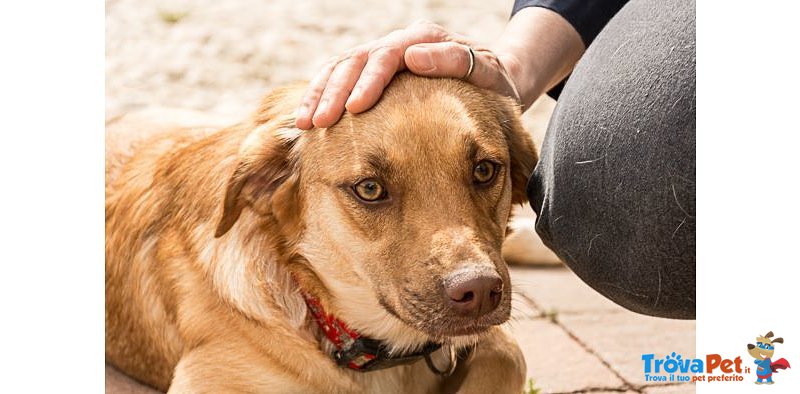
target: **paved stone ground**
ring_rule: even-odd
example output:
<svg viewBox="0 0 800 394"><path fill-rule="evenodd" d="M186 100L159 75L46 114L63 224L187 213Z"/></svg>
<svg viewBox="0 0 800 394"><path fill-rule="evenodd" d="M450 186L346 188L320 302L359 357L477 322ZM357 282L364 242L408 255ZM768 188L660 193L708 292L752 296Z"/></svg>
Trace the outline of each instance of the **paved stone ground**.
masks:
<svg viewBox="0 0 800 394"><path fill-rule="evenodd" d="M664 385L645 382L642 368L641 353L652 353L662 356L676 351L688 358L695 355L695 322L664 319L640 315L620 307L604 298L580 280L564 266L555 268L511 267L511 278L517 299L512 317L511 329L523 349L528 367L528 375L543 393L612 392L663 393L687 393L696 391L693 384Z"/></svg>
<svg viewBox="0 0 800 394"><path fill-rule="evenodd" d="M351 47L376 38L419 19L431 20L487 46L502 31L513 1L455 0L371 0L353 1L331 0L106 0L106 118L154 106L203 111L216 119L237 120L252 110L259 97L273 87L312 76L324 60ZM513 267L511 272L517 299L511 327L525 352L529 375L542 393L605 392L675 393L694 392L694 385L648 385L643 381L641 354L679 352L686 357L694 355L695 322L658 319L631 313L602 298L564 267L546 268ZM539 144L554 103L544 98L525 114L525 123ZM107 393L152 393L108 366L106 370ZM540 262L554 259L537 246L530 250L517 252ZM541 245L530 230L520 245ZM518 216L532 218L529 210Z"/></svg>

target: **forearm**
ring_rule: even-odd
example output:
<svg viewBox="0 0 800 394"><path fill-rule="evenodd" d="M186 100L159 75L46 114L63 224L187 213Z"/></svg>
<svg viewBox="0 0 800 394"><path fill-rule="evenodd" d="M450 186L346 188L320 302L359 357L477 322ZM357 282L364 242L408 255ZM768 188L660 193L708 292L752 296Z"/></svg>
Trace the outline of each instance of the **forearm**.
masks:
<svg viewBox="0 0 800 394"><path fill-rule="evenodd" d="M536 99L568 75L585 50L581 37L572 25L560 15L548 9L539 7L528 7L515 14L498 40L492 48L516 85L524 110L528 108Z"/></svg>

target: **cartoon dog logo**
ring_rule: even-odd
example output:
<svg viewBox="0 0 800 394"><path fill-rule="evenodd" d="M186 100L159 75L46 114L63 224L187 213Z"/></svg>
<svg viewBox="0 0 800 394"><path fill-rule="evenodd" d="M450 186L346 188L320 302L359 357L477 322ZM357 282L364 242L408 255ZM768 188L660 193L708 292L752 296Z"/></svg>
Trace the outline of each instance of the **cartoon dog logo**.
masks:
<svg viewBox="0 0 800 394"><path fill-rule="evenodd" d="M756 373L758 380L754 383L759 384L773 384L772 375L782 369L790 368L789 362L783 358L773 361L770 360L774 353L774 344L779 343L783 344L784 340L780 337L771 339L774 335L772 330L765 335L756 337L757 345L747 344L748 352L751 356L755 358L755 363L757 367Z"/></svg>

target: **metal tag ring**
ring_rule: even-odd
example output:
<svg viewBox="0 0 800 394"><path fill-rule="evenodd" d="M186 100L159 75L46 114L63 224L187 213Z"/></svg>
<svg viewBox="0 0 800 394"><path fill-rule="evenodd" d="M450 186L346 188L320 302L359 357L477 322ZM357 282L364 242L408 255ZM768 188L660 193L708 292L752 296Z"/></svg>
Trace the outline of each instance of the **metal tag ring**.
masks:
<svg viewBox="0 0 800 394"><path fill-rule="evenodd" d="M430 353L424 356L426 363L430 370L436 374L441 376L446 377L450 376L454 371L457 365L456 354L455 348L452 346L447 346L448 352L449 364L446 370L439 370L434 364L431 358Z"/></svg>

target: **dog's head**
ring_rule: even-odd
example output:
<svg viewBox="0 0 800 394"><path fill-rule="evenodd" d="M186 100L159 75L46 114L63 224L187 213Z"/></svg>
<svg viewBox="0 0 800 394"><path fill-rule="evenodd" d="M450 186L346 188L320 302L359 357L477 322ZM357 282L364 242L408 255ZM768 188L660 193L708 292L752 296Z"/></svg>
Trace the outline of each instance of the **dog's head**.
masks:
<svg viewBox="0 0 800 394"><path fill-rule="evenodd" d="M775 335L770 331L763 336L756 337L756 345L751 344L747 344L748 352L751 356L759 360L767 359L772 357L774 353L774 343L783 343L783 338L780 337L776 338L771 338Z"/></svg>
<svg viewBox="0 0 800 394"><path fill-rule="evenodd" d="M404 342L401 338L440 340L483 332L489 327L505 322L510 316L511 289L507 267L501 257L501 249L512 204L526 202L525 185L537 159L532 142L520 124L518 108L510 100L460 81L400 75L390 84L377 106L360 115L347 114L333 127L302 132L292 127L292 116L275 116L283 101L298 102L280 95L269 98L256 118L256 127L243 145L240 162L229 184L217 236L229 231L243 209L250 209L279 227L287 252L301 257L305 270L317 278L336 314L354 328L370 336Z"/></svg>

